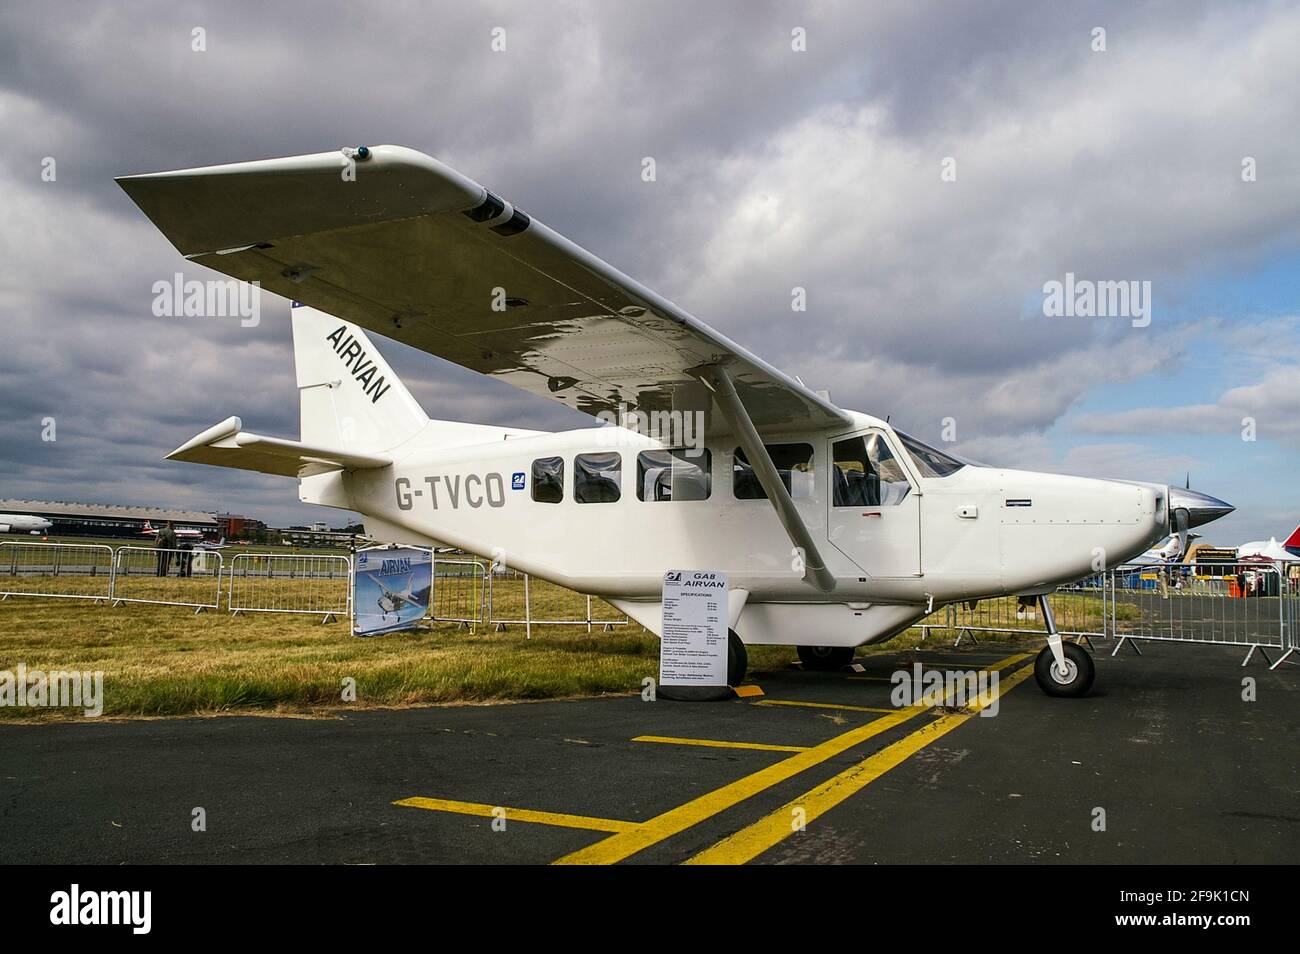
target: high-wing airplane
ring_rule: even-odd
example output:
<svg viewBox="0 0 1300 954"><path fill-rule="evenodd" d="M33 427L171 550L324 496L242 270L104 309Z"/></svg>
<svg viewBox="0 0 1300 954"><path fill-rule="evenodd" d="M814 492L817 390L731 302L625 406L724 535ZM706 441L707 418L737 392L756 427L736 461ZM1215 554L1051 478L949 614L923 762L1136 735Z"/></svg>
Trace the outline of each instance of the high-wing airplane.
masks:
<svg viewBox="0 0 1300 954"><path fill-rule="evenodd" d="M382 615L396 614L405 606L418 601L417 595L412 592L414 575L407 578L405 589L397 590L388 586L380 579L376 578L375 581L382 591L376 601Z"/></svg>
<svg viewBox="0 0 1300 954"><path fill-rule="evenodd" d="M0 534L9 532L20 533L24 532L37 534L50 529L53 525L50 520L33 515L21 514L0 514Z"/></svg>
<svg viewBox="0 0 1300 954"><path fill-rule="evenodd" d="M1161 484L1083 478L975 465L914 439L883 420L837 406L470 179L425 154L399 146L380 146L120 178L118 183L186 258L303 303L291 311L302 428L299 441L255 434L231 417L184 443L169 458L297 477L302 501L361 512L369 532L389 542L454 545L570 588L604 597L657 634L662 628L661 585L666 570L709 569L728 573L732 685L745 673L745 644L794 644L808 668L837 668L851 660L856 646L888 640L945 603L1014 594L1039 597L1050 635L1035 667L1040 687L1053 696L1085 694L1095 674L1089 653L1057 635L1045 594L1092 573L1098 561L1118 566L1165 536L1228 514L1233 507L1213 497ZM365 333L369 330L619 425L552 433L429 419Z"/></svg>

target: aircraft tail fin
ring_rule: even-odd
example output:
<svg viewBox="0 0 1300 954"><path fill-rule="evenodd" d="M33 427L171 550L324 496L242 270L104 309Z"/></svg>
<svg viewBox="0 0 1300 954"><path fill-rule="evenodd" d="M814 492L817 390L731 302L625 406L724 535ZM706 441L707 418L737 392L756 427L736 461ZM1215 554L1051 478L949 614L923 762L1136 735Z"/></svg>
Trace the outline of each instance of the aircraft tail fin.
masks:
<svg viewBox="0 0 1300 954"><path fill-rule="evenodd" d="M315 309L297 305L291 310L297 385L300 397L301 441L307 445L325 446L363 453L388 450L412 438L430 422L426 414L361 328Z"/></svg>
<svg viewBox="0 0 1300 954"><path fill-rule="evenodd" d="M1287 539L1283 542L1282 546L1287 549L1300 548L1300 526L1297 527Z"/></svg>

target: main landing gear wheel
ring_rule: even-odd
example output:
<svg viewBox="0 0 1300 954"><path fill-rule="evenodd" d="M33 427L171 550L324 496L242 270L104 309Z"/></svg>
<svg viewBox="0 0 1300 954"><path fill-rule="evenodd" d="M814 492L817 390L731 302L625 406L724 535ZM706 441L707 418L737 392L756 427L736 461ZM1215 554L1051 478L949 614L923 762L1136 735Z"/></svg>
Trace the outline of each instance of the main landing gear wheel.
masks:
<svg viewBox="0 0 1300 954"><path fill-rule="evenodd" d="M1076 697L1085 695L1092 687L1095 676L1095 666L1091 656L1083 647L1073 643L1063 643L1062 648L1065 658L1066 668L1064 673L1056 664L1051 647L1044 647L1038 655L1035 664L1035 676L1040 687L1048 696L1063 697Z"/></svg>
<svg viewBox="0 0 1300 954"><path fill-rule="evenodd" d="M746 646L734 631L728 630L728 686L739 686L745 677L748 665L748 656Z"/></svg>
<svg viewBox="0 0 1300 954"><path fill-rule="evenodd" d="M733 698L732 687L740 685L746 675L748 663L747 650L743 642L734 631L728 630L728 647L727 686L679 685L660 685L657 690L657 696L672 701L717 701Z"/></svg>
<svg viewBox="0 0 1300 954"><path fill-rule="evenodd" d="M811 671L838 671L852 662L855 654L855 649L851 647L798 646L797 651L804 668Z"/></svg>

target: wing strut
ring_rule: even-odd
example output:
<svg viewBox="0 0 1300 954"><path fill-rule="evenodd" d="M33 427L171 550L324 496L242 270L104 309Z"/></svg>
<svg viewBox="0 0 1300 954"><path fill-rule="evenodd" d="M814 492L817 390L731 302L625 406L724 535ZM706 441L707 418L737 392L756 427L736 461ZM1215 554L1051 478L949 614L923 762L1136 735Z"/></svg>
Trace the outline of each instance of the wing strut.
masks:
<svg viewBox="0 0 1300 954"><path fill-rule="evenodd" d="M792 543L803 552L805 565L804 580L825 593L835 589L835 578L828 570L814 542L742 402L725 370L716 366L702 371L700 380L710 388L721 413L731 427L755 473Z"/></svg>

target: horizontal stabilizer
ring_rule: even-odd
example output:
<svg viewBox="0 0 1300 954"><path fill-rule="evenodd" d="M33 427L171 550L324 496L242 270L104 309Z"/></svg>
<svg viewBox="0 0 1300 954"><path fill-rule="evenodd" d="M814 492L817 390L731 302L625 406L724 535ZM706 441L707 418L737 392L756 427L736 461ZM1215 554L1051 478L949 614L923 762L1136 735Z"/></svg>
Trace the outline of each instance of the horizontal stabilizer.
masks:
<svg viewBox="0 0 1300 954"><path fill-rule="evenodd" d="M331 448L307 445L297 441L265 436L243 431L239 417L231 417L198 435L168 455L169 459L299 478L340 470L359 470L383 468L392 464L392 457L372 454L363 454Z"/></svg>

